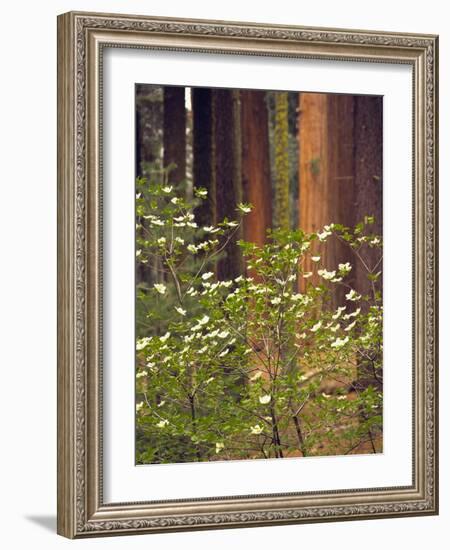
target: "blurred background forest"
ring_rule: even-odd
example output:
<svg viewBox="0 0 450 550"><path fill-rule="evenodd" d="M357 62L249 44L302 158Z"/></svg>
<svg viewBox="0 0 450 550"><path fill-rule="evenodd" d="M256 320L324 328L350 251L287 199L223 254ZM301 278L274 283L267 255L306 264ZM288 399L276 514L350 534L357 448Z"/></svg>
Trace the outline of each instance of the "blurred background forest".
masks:
<svg viewBox="0 0 450 550"><path fill-rule="evenodd" d="M373 232L382 236L382 98L378 96L176 87L138 84L136 88L136 175L163 183L170 168L170 183L184 185L187 200L193 196L193 185L208 189L208 198L195 213L199 225L210 225L226 217L234 219L236 205L241 202L253 204L253 210L246 218L241 229L234 237L236 241L241 238L261 245L265 242L268 228L301 229L307 232L319 231L325 224L336 223L352 227L368 216L374 216ZM242 274L242 263L237 250L235 255L229 254L218 263L218 278ZM349 261L349 251L337 242L328 247L325 265L331 268L339 262ZM367 277L356 269L352 273L354 287L363 292L367 289ZM150 272L139 269L136 283L152 283Z"/></svg>

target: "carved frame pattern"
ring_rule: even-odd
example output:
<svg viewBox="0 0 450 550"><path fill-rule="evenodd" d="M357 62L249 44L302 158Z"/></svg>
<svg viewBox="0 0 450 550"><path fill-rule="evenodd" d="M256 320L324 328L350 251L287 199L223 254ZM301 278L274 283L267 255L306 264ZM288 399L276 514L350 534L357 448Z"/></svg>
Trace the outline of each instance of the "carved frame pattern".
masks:
<svg viewBox="0 0 450 550"><path fill-rule="evenodd" d="M58 257L58 532L67 537L208 528L218 528L430 514L436 514L438 509L437 465L437 72L437 36L276 26L258 24L214 22L72 12L58 17ZM103 504L101 470L101 304L101 219L98 215L101 205L101 165L98 93L101 79L101 52L104 45L116 47L136 47L208 52L355 60L412 64L414 74L414 177L415 349L415 466L413 487L349 491L327 491L311 494L264 495L156 503Z"/></svg>

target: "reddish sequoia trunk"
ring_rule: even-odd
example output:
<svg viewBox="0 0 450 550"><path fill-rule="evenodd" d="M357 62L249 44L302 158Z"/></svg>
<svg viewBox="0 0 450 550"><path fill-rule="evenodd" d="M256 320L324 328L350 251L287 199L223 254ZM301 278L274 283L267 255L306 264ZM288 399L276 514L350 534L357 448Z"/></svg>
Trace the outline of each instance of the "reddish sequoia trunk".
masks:
<svg viewBox="0 0 450 550"><path fill-rule="evenodd" d="M300 153L299 226L307 232L320 230L323 226L332 222L352 226L364 220L364 216L375 216L376 222L373 227L373 233L382 234L382 98L370 96L356 96L300 93L299 149ZM345 246L330 239L324 260L327 269L335 269L339 262L350 261L354 267L351 282L359 292L366 294L372 289L362 264L354 259ZM364 252L364 261L370 268L379 260L379 252L375 248ZM309 264L306 269L313 267Z"/></svg>
<svg viewBox="0 0 450 550"><path fill-rule="evenodd" d="M267 108L265 98L265 92L259 91L243 90L241 96L242 160L242 176L243 198L244 202L253 204L253 211L244 218L244 239L262 246L266 239L266 230L272 226L272 218L270 166L268 124Z"/></svg>
<svg viewBox="0 0 450 550"><path fill-rule="evenodd" d="M300 181L299 198L299 227L308 232L317 232L330 223L339 223L352 226L353 222L355 180L354 175L354 137L354 96L323 94L301 93L299 103L299 177ZM351 260L351 255L346 246L338 242L334 239L330 239L322 256L322 263L328 269L335 269L339 263ZM343 302L344 289L339 289L333 297L333 305ZM305 264L305 271L313 270L313 265L309 259ZM300 280L301 288L304 288L305 282Z"/></svg>

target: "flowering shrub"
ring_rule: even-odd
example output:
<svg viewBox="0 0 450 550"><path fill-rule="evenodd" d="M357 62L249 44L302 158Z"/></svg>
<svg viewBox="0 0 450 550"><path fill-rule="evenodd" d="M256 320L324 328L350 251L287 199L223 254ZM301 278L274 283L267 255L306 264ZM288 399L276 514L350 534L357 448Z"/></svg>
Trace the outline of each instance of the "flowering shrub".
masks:
<svg viewBox="0 0 450 550"><path fill-rule="evenodd" d="M352 229L332 224L313 234L296 231L269 231L266 245L261 247L249 242L239 242L245 262L245 273L231 280L216 280L215 265L227 249L251 205L237 205L236 220L225 219L214 225L198 228L195 218L195 207L207 196L204 189L195 189L195 200L191 203L180 197L173 186L153 184L138 179L137 210L137 260L140 268L149 269L151 284L141 284L137 290L136 403L138 463L265 458L381 451L382 411L382 302L376 287L381 274L381 238L369 232L374 220L369 218ZM342 263L327 269L321 260L330 239L338 239L352 251L355 262ZM363 264L372 289L366 296L352 286L352 272L356 263ZM372 267L364 260L364 251L367 247L379 251L379 261ZM332 301L333 291L337 286L345 288L345 300L337 308ZM305 271L306 258L314 270ZM363 372L366 383L358 383Z"/></svg>

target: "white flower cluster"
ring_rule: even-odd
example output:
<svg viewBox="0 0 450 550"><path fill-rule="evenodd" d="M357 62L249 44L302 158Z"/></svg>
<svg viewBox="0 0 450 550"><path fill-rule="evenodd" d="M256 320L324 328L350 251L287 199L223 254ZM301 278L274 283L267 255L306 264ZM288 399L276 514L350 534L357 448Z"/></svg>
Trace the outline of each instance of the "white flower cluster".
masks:
<svg viewBox="0 0 450 550"><path fill-rule="evenodd" d="M250 427L250 433L253 435L259 435L264 431L262 426L258 424L254 425L255 426Z"/></svg>
<svg viewBox="0 0 450 550"><path fill-rule="evenodd" d="M174 227L186 227L197 228L198 226L196 222L192 220L194 220L194 215L190 213L180 216L174 217L173 219L175 223L174 222Z"/></svg>
<svg viewBox="0 0 450 550"><path fill-rule="evenodd" d="M140 351L146 348L147 346L150 342L152 338L150 337L144 337L142 338L137 340L136 343L136 351Z"/></svg>
<svg viewBox="0 0 450 550"><path fill-rule="evenodd" d="M324 231L320 233L317 233L317 236L321 242L324 242L332 233L333 224L328 225L324 226Z"/></svg>
<svg viewBox="0 0 450 550"><path fill-rule="evenodd" d="M341 315L344 310L345 312L346 306L341 306L343 307L338 307L335 314L332 317L333 320L337 320Z"/></svg>
<svg viewBox="0 0 450 550"><path fill-rule="evenodd" d="M349 337L348 336L342 339L340 338L337 338L330 344L332 348L339 349L340 349L345 346L348 342L349 341Z"/></svg>
<svg viewBox="0 0 450 550"><path fill-rule="evenodd" d="M158 226L163 226L165 225L165 221L154 215L150 214L151 215L147 215L143 216L151 225Z"/></svg>
<svg viewBox="0 0 450 550"><path fill-rule="evenodd" d="M344 263L339 263L338 265L338 269L340 274L345 275L349 273L351 271L352 267L350 263L348 262Z"/></svg>
<svg viewBox="0 0 450 550"><path fill-rule="evenodd" d="M345 296L347 300L352 301L356 301L361 299L361 295L360 295L353 289L351 289Z"/></svg>
<svg viewBox="0 0 450 550"><path fill-rule="evenodd" d="M220 231L220 228L219 228L212 226L206 226L202 229L207 233L216 233Z"/></svg>
<svg viewBox="0 0 450 550"><path fill-rule="evenodd" d="M250 213L252 209L252 207L251 206L246 204L241 203L237 205L237 210L245 214Z"/></svg>
<svg viewBox="0 0 450 550"><path fill-rule="evenodd" d="M195 332L202 329L209 321L210 320L209 316L205 315L201 318L202 319L197 320L197 324L193 327L191 329L192 332Z"/></svg>
<svg viewBox="0 0 450 550"><path fill-rule="evenodd" d="M320 269L322 270L318 270L318 272L319 276L320 276L326 280L332 280L336 275L336 271L328 271L325 269Z"/></svg>

